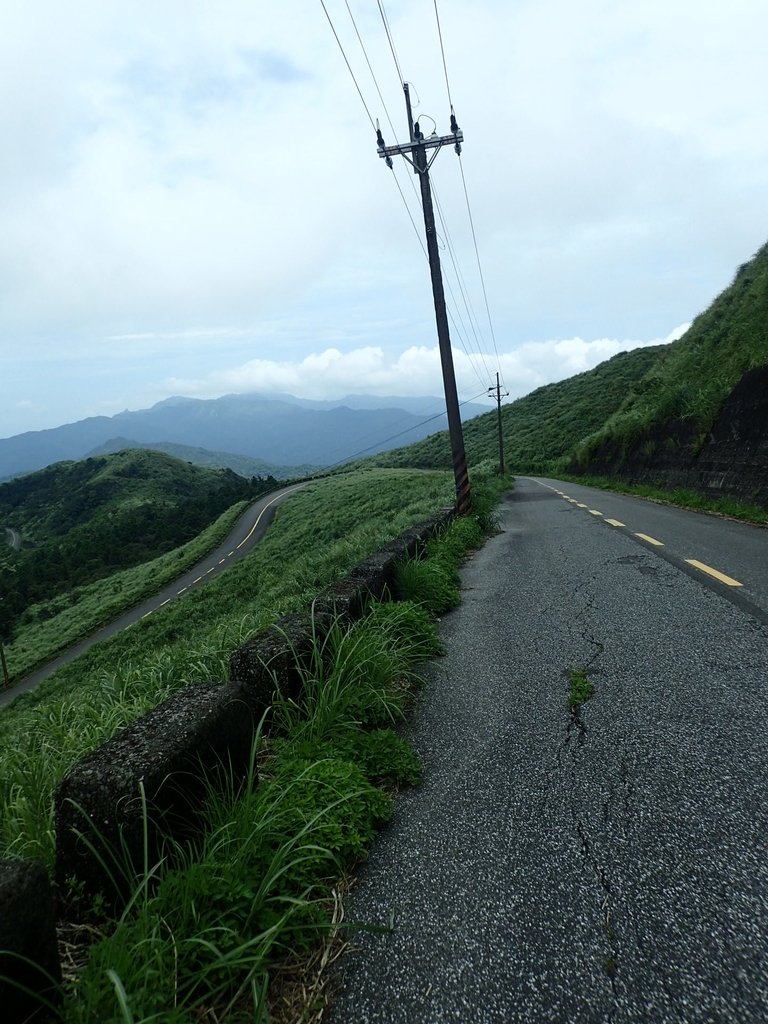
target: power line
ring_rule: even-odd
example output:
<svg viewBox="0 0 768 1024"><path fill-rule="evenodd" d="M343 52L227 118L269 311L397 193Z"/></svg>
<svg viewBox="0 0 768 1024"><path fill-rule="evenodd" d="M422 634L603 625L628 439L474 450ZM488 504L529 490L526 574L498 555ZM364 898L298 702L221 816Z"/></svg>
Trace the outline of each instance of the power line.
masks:
<svg viewBox="0 0 768 1024"><path fill-rule="evenodd" d="M374 84L392 132L396 137L396 131L385 102L355 18L348 1L344 1ZM374 122L361 90L324 2L320 0L325 14L359 95L374 129ZM407 214L413 227L425 258L429 259L427 252L405 196L393 168L394 180ZM463 349L482 387L483 382L470 354L452 312L448 311ZM380 9L395 60L394 46L385 12L380 4ZM460 309L449 281L448 286L458 316L461 321ZM409 174L408 179L418 203L419 195L412 179Z"/></svg>
<svg viewBox="0 0 768 1024"><path fill-rule="evenodd" d="M500 368L500 360L488 300L487 293L479 252L467 187L460 153L459 155L459 164L468 214L480 278L490 330L497 362L497 364Z"/></svg>
<svg viewBox="0 0 768 1024"><path fill-rule="evenodd" d="M477 262L488 320L498 367L500 368L500 361L492 319L489 306L485 282L481 264L474 225L463 166L459 152L459 164L474 245ZM449 103L453 113L453 107L442 35L437 0L433 0L439 40L447 92Z"/></svg>
<svg viewBox="0 0 768 1024"><path fill-rule="evenodd" d="M349 71L373 129L376 130L375 124L353 71L327 9L324 0L320 0L320 2L340 50Z"/></svg>
<svg viewBox="0 0 768 1024"><path fill-rule="evenodd" d="M332 469L344 463L363 455L371 450L407 434L430 422L447 415L444 409L439 412L416 424L385 439L378 441L371 445L339 460L327 466L323 467L324 470ZM481 397L487 397L487 390L473 397L460 402L461 407Z"/></svg>
<svg viewBox="0 0 768 1024"><path fill-rule="evenodd" d="M436 190L433 190L439 217L446 236L446 240L450 257L454 268L469 322L476 341L478 355L482 363L488 380L491 376L481 346L483 342L482 333L473 307L465 289L465 284L455 256L455 252L445 220ZM480 337L478 338L477 330L480 330Z"/></svg>
<svg viewBox="0 0 768 1024"><path fill-rule="evenodd" d="M437 0L434 0L434 7L436 19L444 72L448 98L451 109L453 112L453 107L449 83L442 35L439 15L438 11Z"/></svg>
<svg viewBox="0 0 768 1024"><path fill-rule="evenodd" d="M400 84L402 85L405 80L400 67L395 48L387 16L383 6L382 0L377 0L378 6L380 13L396 68Z"/></svg>

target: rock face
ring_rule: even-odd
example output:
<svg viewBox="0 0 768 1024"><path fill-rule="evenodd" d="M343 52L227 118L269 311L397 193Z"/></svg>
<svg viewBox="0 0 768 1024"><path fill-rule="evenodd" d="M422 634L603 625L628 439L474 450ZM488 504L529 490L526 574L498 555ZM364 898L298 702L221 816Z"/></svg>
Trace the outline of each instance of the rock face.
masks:
<svg viewBox="0 0 768 1024"><path fill-rule="evenodd" d="M51 888L46 870L39 863L17 860L0 860L0 1006L5 1024L20 1024L49 1018L44 1005L58 1002L61 976L56 937L54 908Z"/></svg>
<svg viewBox="0 0 768 1024"><path fill-rule="evenodd" d="M689 487L715 496L730 495L768 507L768 366L762 366L745 373L724 404L703 444L697 439L695 427L686 421L675 421L646 435L626 454L604 447L589 464L589 472L623 478L630 482L658 484L666 488Z"/></svg>
<svg viewBox="0 0 768 1024"><path fill-rule="evenodd" d="M162 834L183 838L193 833L198 823L205 776L221 771L231 772L236 779L246 774L254 732L254 721L241 688L234 684L218 685L188 685L75 765L59 784L55 796L56 850L56 881L65 893L69 880L75 877L88 894L103 893L110 902L128 896L144 868L145 848L150 869L161 855Z"/></svg>

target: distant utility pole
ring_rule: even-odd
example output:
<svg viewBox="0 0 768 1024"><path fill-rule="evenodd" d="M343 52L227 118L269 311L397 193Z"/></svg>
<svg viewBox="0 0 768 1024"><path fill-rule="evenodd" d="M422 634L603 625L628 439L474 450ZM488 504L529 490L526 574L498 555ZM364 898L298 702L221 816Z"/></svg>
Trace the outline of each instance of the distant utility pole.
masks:
<svg viewBox="0 0 768 1024"><path fill-rule="evenodd" d="M391 169L393 155L403 156L412 166L420 181L427 246L431 275L440 354L457 498L457 512L465 516L470 510L470 488L451 348L438 248L429 174L429 170L442 145L453 144L456 152L460 154L463 135L451 110L451 134L439 137L435 134L425 139L417 122L413 123L408 83L403 83L410 137L410 143L386 146L379 128L377 128L378 153ZM435 153L428 159L427 149L434 149Z"/></svg>
<svg viewBox="0 0 768 1024"><path fill-rule="evenodd" d="M503 475L505 471L504 460L503 437L501 411L501 401L502 395L500 385L499 372L496 372L496 386L488 388L489 396L495 392L497 403L498 429L499 454L500 474ZM504 395L505 397L510 393L505 390Z"/></svg>

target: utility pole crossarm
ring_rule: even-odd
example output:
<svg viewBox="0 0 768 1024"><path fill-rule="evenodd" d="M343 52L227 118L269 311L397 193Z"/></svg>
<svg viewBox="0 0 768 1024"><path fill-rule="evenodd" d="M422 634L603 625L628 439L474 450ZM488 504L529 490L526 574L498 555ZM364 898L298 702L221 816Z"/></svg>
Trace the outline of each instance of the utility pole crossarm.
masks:
<svg viewBox="0 0 768 1024"><path fill-rule="evenodd" d="M444 136L433 136L428 138L421 142L401 144L397 144L389 146L378 146L379 156L383 158L387 156L402 155L413 152L417 147L424 149L438 148L447 145L463 142L463 132L460 130L456 133Z"/></svg>

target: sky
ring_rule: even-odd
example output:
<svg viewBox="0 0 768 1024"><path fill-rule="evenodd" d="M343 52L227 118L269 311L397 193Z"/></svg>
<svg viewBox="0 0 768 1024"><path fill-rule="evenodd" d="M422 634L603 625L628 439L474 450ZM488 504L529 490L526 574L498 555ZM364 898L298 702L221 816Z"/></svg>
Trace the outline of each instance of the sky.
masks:
<svg viewBox="0 0 768 1024"><path fill-rule="evenodd" d="M591 367L620 351L673 339L729 284L736 269L765 242L768 231L768 77L764 57L768 4L754 0L438 0L447 83L432 0L324 0L354 81L320 0L70 0L3 0L0 17L0 437L150 405L172 395L208 398L234 392L290 393L305 398L338 398L346 394L441 395L442 387L430 281L412 172L400 157L391 171L378 156L372 121L379 120L387 144L408 140L401 74L425 134L449 132L450 101L465 138L460 160L449 146L440 150L430 173L443 220L438 226L460 400L476 399L500 376L509 399Z"/></svg>

